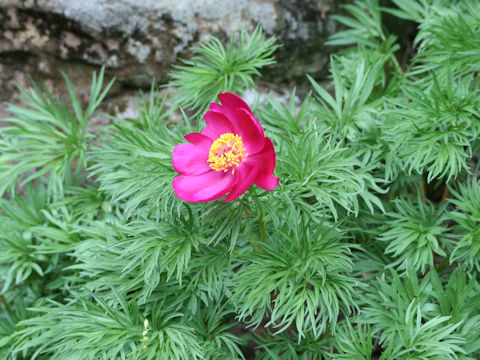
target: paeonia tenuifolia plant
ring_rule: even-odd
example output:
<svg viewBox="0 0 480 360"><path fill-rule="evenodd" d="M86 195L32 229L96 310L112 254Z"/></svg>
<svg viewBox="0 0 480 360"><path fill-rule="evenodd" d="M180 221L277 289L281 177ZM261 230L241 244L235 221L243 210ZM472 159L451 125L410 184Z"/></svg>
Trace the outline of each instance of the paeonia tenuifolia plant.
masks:
<svg viewBox="0 0 480 360"><path fill-rule="evenodd" d="M295 78L311 64L302 84L284 84L284 96L268 91L268 79L257 79L264 67L274 63L273 55L279 44L274 37L266 38L260 28L233 34L227 44L214 37L193 51L193 57L174 67L160 93L154 83L149 93L138 94L138 117L126 119L111 117L111 124L95 128L89 120L107 98L111 83L103 87L104 71L93 77L89 103L83 105L66 77L67 92L61 100L40 86L22 89L20 103L8 105L9 116L0 120L0 360L200 360L249 359L264 360L480 360L480 74L480 2L476 0L353 0L328 21L337 21L342 29L320 45L333 53L327 66L313 48L305 48L303 64L283 64L269 73L270 77L288 67ZM308 1L311 19L321 15L321 1ZM279 20L283 3L277 1ZM318 77L328 68L327 78Z"/></svg>

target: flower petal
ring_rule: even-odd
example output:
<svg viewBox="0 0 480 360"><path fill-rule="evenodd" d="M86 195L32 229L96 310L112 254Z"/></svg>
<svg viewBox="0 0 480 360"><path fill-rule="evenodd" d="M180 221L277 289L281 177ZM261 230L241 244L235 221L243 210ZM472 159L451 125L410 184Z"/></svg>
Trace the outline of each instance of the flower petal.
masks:
<svg viewBox="0 0 480 360"><path fill-rule="evenodd" d="M252 112L248 105L239 97L231 93L218 94L218 97L223 105L215 103L210 104L211 109L221 112L230 119L238 134L243 125L242 120L237 117L236 110L240 108L246 110L251 116L254 120L255 125L262 134L263 130L257 119L254 117Z"/></svg>
<svg viewBox="0 0 480 360"><path fill-rule="evenodd" d="M207 162L209 154L208 150L189 144L183 143L176 146L173 152L172 157L172 163L174 168L179 174L184 175L198 175L212 170Z"/></svg>
<svg viewBox="0 0 480 360"><path fill-rule="evenodd" d="M261 188L268 191L274 190L278 185L280 179L272 174L268 175L266 175L258 176L255 180L255 184Z"/></svg>
<svg viewBox="0 0 480 360"><path fill-rule="evenodd" d="M247 191L253 183L257 175L258 171L258 167L253 164L244 164L239 167L235 172L236 180L229 195L225 198L225 202L234 200Z"/></svg>
<svg viewBox="0 0 480 360"><path fill-rule="evenodd" d="M235 127L233 126L231 121L223 113L213 110L208 110L204 116L207 126L202 130L202 134L208 136L214 140L218 138L221 135L225 133L235 133L236 131Z"/></svg>
<svg viewBox="0 0 480 360"><path fill-rule="evenodd" d="M223 196L230 191L235 178L229 173L217 171L211 171L200 175L192 176L180 176L173 179L173 187L176 195L183 200L189 202L205 202L215 200Z"/></svg>
<svg viewBox="0 0 480 360"><path fill-rule="evenodd" d="M199 133L191 133L184 136L185 139L194 145L203 149L209 150L213 142L213 140L209 137L203 134Z"/></svg>
<svg viewBox="0 0 480 360"><path fill-rule="evenodd" d="M262 127L257 126L258 122L253 116L250 112L242 108L237 108L236 111L237 118L240 122L241 126L240 127L239 134L241 137L248 154L251 155L255 154L261 151L264 147L265 143L265 139Z"/></svg>
<svg viewBox="0 0 480 360"><path fill-rule="evenodd" d="M242 108L246 109L251 112L251 111L247 103L242 99L238 96L232 93L226 92L228 93L223 93L218 95L218 98L223 105L229 109Z"/></svg>
<svg viewBox="0 0 480 360"><path fill-rule="evenodd" d="M273 176L273 172L275 168L276 160L276 156L272 142L269 138L265 138L265 145L261 152L256 154L251 157L247 158L247 161L254 163L259 169L258 174L254 181L256 185L268 191L273 190L277 186L279 182L279 178Z"/></svg>

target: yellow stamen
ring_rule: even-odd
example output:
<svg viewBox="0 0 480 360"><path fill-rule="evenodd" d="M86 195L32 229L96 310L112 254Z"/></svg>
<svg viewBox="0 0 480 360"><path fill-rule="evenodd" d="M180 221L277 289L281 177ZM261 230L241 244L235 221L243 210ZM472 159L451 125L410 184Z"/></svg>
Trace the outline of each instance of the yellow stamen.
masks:
<svg viewBox="0 0 480 360"><path fill-rule="evenodd" d="M209 157L207 161L210 163L210 166L213 170L226 172L232 168L232 174L234 174L235 170L234 168L239 166L247 158L248 154L245 154L246 149L243 145L242 139L239 135L231 133L225 133L213 142L209 151Z"/></svg>

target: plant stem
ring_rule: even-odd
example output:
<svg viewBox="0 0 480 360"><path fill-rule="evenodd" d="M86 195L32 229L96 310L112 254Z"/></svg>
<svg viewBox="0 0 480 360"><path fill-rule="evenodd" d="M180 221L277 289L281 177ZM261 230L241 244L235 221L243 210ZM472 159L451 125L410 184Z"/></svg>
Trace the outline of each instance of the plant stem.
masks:
<svg viewBox="0 0 480 360"><path fill-rule="evenodd" d="M13 314L9 305L4 296L0 294L0 300L3 304L6 311L11 317Z"/></svg>
<svg viewBox="0 0 480 360"><path fill-rule="evenodd" d="M254 250L256 252L260 252L260 250L251 237L248 238L250 244Z"/></svg>
<svg viewBox="0 0 480 360"><path fill-rule="evenodd" d="M447 201L447 199L450 194L449 190L447 185L445 184L444 190L442 196L441 203L442 205L446 203Z"/></svg>
<svg viewBox="0 0 480 360"><path fill-rule="evenodd" d="M266 232L264 218L263 211L260 206L259 209L259 224L260 236L260 240L264 243L266 243L267 239L266 238Z"/></svg>
<svg viewBox="0 0 480 360"><path fill-rule="evenodd" d="M425 204L426 204L426 195L425 184L423 180L419 182L419 186L421 197L422 203Z"/></svg>
<svg viewBox="0 0 480 360"><path fill-rule="evenodd" d="M391 53L390 56L398 72L402 75L404 74L403 70L397 58L394 53ZM384 42L388 39L387 38L382 29L380 29L380 36L382 41Z"/></svg>
<svg viewBox="0 0 480 360"><path fill-rule="evenodd" d="M259 235L261 242L266 243L267 239L266 238L266 232L264 218L263 210L261 205L256 197L253 198L255 205L256 211L258 215L259 231ZM248 239L255 252L260 252L262 251L255 243L253 239L250 238Z"/></svg>
<svg viewBox="0 0 480 360"><path fill-rule="evenodd" d="M447 268L449 264L448 260L448 256L446 256L438 265L436 268L437 273L440 274L440 272Z"/></svg>

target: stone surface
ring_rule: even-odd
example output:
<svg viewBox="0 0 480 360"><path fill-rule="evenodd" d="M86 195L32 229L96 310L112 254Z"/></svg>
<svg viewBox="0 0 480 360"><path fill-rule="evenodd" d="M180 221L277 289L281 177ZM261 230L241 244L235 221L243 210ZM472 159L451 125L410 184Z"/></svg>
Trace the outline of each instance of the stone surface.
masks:
<svg viewBox="0 0 480 360"><path fill-rule="evenodd" d="M152 78L156 77L160 82L166 82L168 72L179 59L191 57L191 49L212 35L225 40L229 34L245 26L250 30L260 23L268 35L276 35L281 47L276 53L278 64L269 68L265 73L269 80L276 82L286 82L303 78L306 72L316 76L325 74L328 55L322 43L335 29L334 22L327 16L337 9L338 1L330 0L99 0L0 0L0 101L11 100L15 93L14 81L22 85L28 85L29 77L46 82L47 86L61 93L64 89L60 72L66 72L81 95L88 96L91 72L105 64L109 78L114 76L118 79L112 93L119 94L129 89L149 86Z"/></svg>

